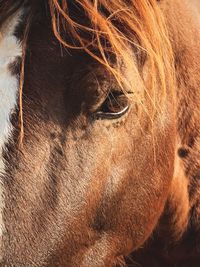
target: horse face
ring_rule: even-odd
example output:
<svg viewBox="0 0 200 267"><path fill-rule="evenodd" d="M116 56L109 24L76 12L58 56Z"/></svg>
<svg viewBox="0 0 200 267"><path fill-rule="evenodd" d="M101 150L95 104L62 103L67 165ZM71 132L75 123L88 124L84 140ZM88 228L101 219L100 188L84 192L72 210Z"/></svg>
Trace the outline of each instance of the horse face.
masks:
<svg viewBox="0 0 200 267"><path fill-rule="evenodd" d="M4 219L9 238L5 237L5 253L8 262L22 266L113 266L118 256L126 255L138 247L147 239L155 225L163 209L173 173L174 147L174 129L173 110L170 100L166 101L165 112L156 115L152 128L150 116L140 108L134 96L129 100L121 91L118 84L102 66L94 61L82 51L67 51L61 47L51 31L50 24L42 20L34 22L29 35L25 65L24 102L23 106L25 134L23 142L23 148L20 152L17 144L9 144L9 152L6 156L8 177L5 187L5 210ZM126 73L128 79L133 79L134 73ZM140 88L140 82L135 74L135 82ZM16 130L14 136L17 141L18 134Z"/></svg>

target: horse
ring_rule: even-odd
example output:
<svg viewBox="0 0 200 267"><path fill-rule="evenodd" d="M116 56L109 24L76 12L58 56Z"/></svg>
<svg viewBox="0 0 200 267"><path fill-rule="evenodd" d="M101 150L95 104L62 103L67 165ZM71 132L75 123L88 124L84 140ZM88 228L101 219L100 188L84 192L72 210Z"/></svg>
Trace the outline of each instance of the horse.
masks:
<svg viewBox="0 0 200 267"><path fill-rule="evenodd" d="M0 216L1 250L0 267L49 267L98 267L131 266L154 267L198 267L200 260L200 106L200 54L200 30L199 1L193 0L73 0L36 0L32 1L20 0L0 0L0 7L0 158L1 195Z"/></svg>

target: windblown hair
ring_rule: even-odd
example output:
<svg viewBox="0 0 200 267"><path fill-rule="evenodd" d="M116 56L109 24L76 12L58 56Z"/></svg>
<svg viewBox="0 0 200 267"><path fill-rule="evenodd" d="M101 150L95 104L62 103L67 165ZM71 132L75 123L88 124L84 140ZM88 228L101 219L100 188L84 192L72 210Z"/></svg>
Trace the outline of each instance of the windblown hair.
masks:
<svg viewBox="0 0 200 267"><path fill-rule="evenodd" d="M136 93L138 85L132 81L128 81L122 70L126 69L137 73L146 94L149 98L155 110L161 110L160 108L164 102L166 96L167 90L174 88L174 83L173 54L165 22L161 11L156 0L82 0L75 0L72 5L68 0L49 0L49 4L51 13L53 30L56 37L63 46L72 49L83 49L96 60L105 66L114 76L121 87L125 91ZM138 64L128 48L134 48L136 54L140 52L144 54L148 62L148 72L147 77L143 77L139 70ZM80 22L77 18L79 17L78 12L83 13L87 19L84 19ZM75 14L71 14L71 6L77 6ZM66 41L66 31L71 37L72 42ZM138 100L144 107L140 92ZM115 57L115 64L111 61Z"/></svg>
<svg viewBox="0 0 200 267"><path fill-rule="evenodd" d="M174 67L172 50L164 18L159 6L156 0L75 0L71 1L67 0L48 0L47 7L50 11L53 32L58 41L67 48L72 49L84 50L88 54L97 61L104 65L109 72L113 75L124 92L133 92L142 107L147 111L143 99L148 98L152 105L155 114L158 110L162 112L162 103L165 103L166 94L172 92L174 87ZM9 0L0 2L0 15L3 15L0 21L0 27L5 18L12 14L21 6L29 2L24 0L19 1ZM135 50L137 54L142 53L145 57L145 61L148 62L148 71L143 75L139 68L137 60L133 56ZM134 79L131 81L127 80L124 70L134 71L141 82L143 88L137 97L138 84L135 83ZM22 92L24 73L22 66L20 88L20 117L22 133L23 132ZM38 9L45 0L35 0L33 6L38 5Z"/></svg>

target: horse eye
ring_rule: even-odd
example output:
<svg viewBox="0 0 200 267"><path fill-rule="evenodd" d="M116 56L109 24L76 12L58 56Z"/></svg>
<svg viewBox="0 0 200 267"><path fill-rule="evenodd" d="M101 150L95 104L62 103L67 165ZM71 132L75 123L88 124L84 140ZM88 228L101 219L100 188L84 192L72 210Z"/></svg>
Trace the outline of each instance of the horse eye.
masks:
<svg viewBox="0 0 200 267"><path fill-rule="evenodd" d="M96 119L115 119L119 118L125 114L128 111L129 107L129 101L127 97L123 92L118 91L114 91L109 93L106 99L98 110L96 111L95 116Z"/></svg>

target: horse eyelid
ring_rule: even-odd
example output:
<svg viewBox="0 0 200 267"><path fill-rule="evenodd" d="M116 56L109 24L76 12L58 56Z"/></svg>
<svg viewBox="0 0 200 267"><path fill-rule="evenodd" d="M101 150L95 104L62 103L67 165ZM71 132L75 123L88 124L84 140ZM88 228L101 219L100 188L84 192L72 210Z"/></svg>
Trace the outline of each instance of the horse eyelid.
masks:
<svg viewBox="0 0 200 267"><path fill-rule="evenodd" d="M117 91L112 91L108 94L106 99L105 100L101 105L98 110L95 111L92 115L92 119L95 120L105 120L103 119L112 120L118 119L121 117L129 110L130 104L130 98L127 96L134 93L130 92L128 92L125 94L122 92L115 90ZM117 103L119 110L110 110L109 103L112 107L112 101L114 101L116 105L116 103ZM123 96L126 102L124 105L122 105L120 104L120 100L118 98L120 97Z"/></svg>
<svg viewBox="0 0 200 267"><path fill-rule="evenodd" d="M119 112L115 112L115 113L110 112L104 113L106 112L99 111L94 114L94 118L99 120L102 119L111 119L109 120L119 119L121 117L129 110L130 106L128 105L120 111Z"/></svg>

